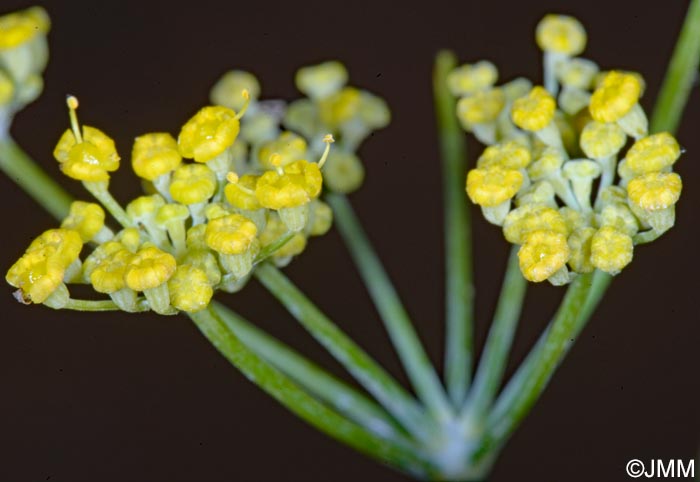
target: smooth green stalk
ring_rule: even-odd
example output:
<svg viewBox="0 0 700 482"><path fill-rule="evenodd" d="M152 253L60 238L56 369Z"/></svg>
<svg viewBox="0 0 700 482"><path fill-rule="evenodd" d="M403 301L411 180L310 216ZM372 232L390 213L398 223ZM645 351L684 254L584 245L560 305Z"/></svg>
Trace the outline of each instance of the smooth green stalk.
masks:
<svg viewBox="0 0 700 482"><path fill-rule="evenodd" d="M477 373L467 399L461 420L463 425L481 424L501 384L512 342L520 315L523 301L526 292L527 282L521 273L519 266L518 247L514 246L511 251L498 303L485 346L479 362Z"/></svg>
<svg viewBox="0 0 700 482"><path fill-rule="evenodd" d="M408 375L419 397L438 420L447 420L451 415L452 410L438 376L428 357L392 284L383 268L349 202L343 194L329 194L326 199L333 209L336 224L372 298L384 322L386 328Z"/></svg>
<svg viewBox="0 0 700 482"><path fill-rule="evenodd" d="M651 132L667 131L675 132L682 116L689 94L694 82L697 78L700 59L700 0L691 0L681 32L678 39L662 85L660 93L655 104L654 115L651 120Z"/></svg>
<svg viewBox="0 0 700 482"><path fill-rule="evenodd" d="M60 220L68 215L72 199L70 195L38 166L28 156L9 136L4 137L0 136L0 168L17 184L46 210L56 218Z"/></svg>
<svg viewBox="0 0 700 482"><path fill-rule="evenodd" d="M78 311L94 312L111 311L122 311L122 309L111 300L86 300L70 299L66 305L60 309L68 309ZM140 300L136 307L136 311L148 311L150 308L148 304L145 300Z"/></svg>
<svg viewBox="0 0 700 482"><path fill-rule="evenodd" d="M125 228L134 227L134 223L121 206L114 198L109 191L107 182L83 182L84 187L92 194L113 217L120 224Z"/></svg>
<svg viewBox="0 0 700 482"><path fill-rule="evenodd" d="M255 276L287 309L309 332L321 344L352 374L369 393L410 432L423 438L426 434L425 416L420 406L385 370L331 321L280 271L268 263L263 263L255 269Z"/></svg>
<svg viewBox="0 0 700 482"><path fill-rule="evenodd" d="M450 51L441 51L436 58L433 75L433 86L438 132L442 158L445 213L444 224L445 228L446 324L445 353L445 379L448 391L454 405L458 407L462 404L470 382L472 362L473 330L473 305L474 291L472 277L471 221L464 186L464 181L466 174L466 144L464 134L458 123L456 116L456 101L448 89L446 82L447 75L457 66L456 56Z"/></svg>
<svg viewBox="0 0 700 482"><path fill-rule="evenodd" d="M486 422L486 432L482 446L477 454L477 458L501 446L522 421L544 390L548 382L590 317L611 281L611 276L601 271L597 271L592 274L579 275L571 284L554 318L526 359L502 392Z"/></svg>
<svg viewBox="0 0 700 482"><path fill-rule="evenodd" d="M409 444L400 428L387 412L373 401L349 385L337 378L264 331L259 329L231 310L219 303L213 301L213 307L226 325L247 347L302 386L313 395L339 412L347 416L367 429L377 434L393 440L399 440L405 445Z"/></svg>
<svg viewBox="0 0 700 482"><path fill-rule="evenodd" d="M414 452L392 441L380 438L354 423L346 419L333 410L316 400L279 371L267 363L253 352L231 332L214 308L210 306L205 310L189 315L203 335L212 343L217 350L249 379L295 414L319 430L367 455L415 474L425 473L426 464Z"/></svg>

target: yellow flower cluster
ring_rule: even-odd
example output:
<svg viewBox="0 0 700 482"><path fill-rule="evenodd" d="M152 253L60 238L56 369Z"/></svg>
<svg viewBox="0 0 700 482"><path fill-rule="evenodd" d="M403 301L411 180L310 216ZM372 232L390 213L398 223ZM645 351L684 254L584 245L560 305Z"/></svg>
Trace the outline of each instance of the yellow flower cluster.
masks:
<svg viewBox="0 0 700 482"><path fill-rule="evenodd" d="M204 310L217 290L236 292L244 286L258 263L267 261L283 267L306 248L309 237L323 235L330 229L333 217L330 207L318 198L329 175L332 185L356 188L363 178L356 173L359 161L353 152L362 136L387 123L389 115L384 102L376 96L344 85L348 76L342 64L333 62L301 69L296 77L299 88L310 97L291 103L259 100L260 85L252 73L228 71L210 92L213 105L202 108L183 125L177 137L165 132L148 133L135 138L131 154L131 166L148 191L122 208L108 191L110 175L121 166L114 140L99 129L78 123L76 97L67 97L71 126L60 138L53 153L65 175L82 182L101 204L76 201L59 229L48 230L30 245L25 254L9 270L5 279L17 288L16 297L26 303L43 303L50 307L81 309L88 301L71 299L66 283L84 283L110 298L113 307L132 313L149 309L161 314ZM122 227L115 232L105 225L108 212ZM337 134L342 154L330 153L334 137L329 132ZM299 110L307 109L312 118L298 118Z"/></svg>
<svg viewBox="0 0 700 482"><path fill-rule="evenodd" d="M0 17L0 130L8 128L7 123L13 114L38 97L43 88L42 74L48 59L48 50L46 36L50 28L50 20L42 7L33 7L26 10L8 14Z"/></svg>
<svg viewBox="0 0 700 482"><path fill-rule="evenodd" d="M497 87L498 72L492 63L482 61L461 66L452 72L447 81L453 94L459 97L457 115L464 128L488 145L467 177L466 190L471 201L479 205L487 221L502 227L506 240L519 246L520 267L525 279L536 282L547 280L556 285L569 283L578 273L586 273L597 269L616 275L632 260L634 245L652 241L674 225L675 207L682 189L681 177L671 169L683 150L669 132L648 134L647 119L639 100L644 90L644 82L639 74L617 70L602 72L594 62L577 56L585 49L586 32L577 20L564 15L548 15L537 26L536 41L544 51L544 86L535 86L521 77Z"/></svg>

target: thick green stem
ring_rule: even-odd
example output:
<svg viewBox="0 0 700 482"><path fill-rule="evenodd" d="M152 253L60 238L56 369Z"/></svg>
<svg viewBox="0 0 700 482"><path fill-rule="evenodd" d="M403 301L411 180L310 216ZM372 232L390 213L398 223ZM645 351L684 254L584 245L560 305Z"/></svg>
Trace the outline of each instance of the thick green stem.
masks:
<svg viewBox="0 0 700 482"><path fill-rule="evenodd" d="M216 349L248 378L291 411L321 431L331 436L365 454L413 473L423 473L426 465L410 450L394 442L380 438L341 416L309 395L297 385L279 371L267 363L248 348L231 332L212 306L201 312L190 314L191 319L206 338L213 344Z"/></svg>
<svg viewBox="0 0 700 482"><path fill-rule="evenodd" d="M113 217L120 224L125 228L130 228L135 226L133 222L121 206L111 194L108 189L108 182L83 182L84 187L92 194Z"/></svg>
<svg viewBox="0 0 700 482"><path fill-rule="evenodd" d="M526 292L527 282L522 275L519 266L518 247L514 246L511 251L504 280L495 314L472 387L469 393L462 418L463 425L481 424L501 384L512 342L520 315L523 301Z"/></svg>
<svg viewBox="0 0 700 482"><path fill-rule="evenodd" d="M682 116L692 85L697 77L700 59L700 0L692 0L688 9L685 20L665 76L654 110L654 115L651 120L651 132L667 131L675 132Z"/></svg>
<svg viewBox="0 0 700 482"><path fill-rule="evenodd" d="M548 382L581 331L603 295L612 278L607 274L600 271L590 274L580 275L572 282L554 318L538 342L503 391L488 418L483 445L477 456L482 455L503 444L528 413L545 388Z"/></svg>
<svg viewBox="0 0 700 482"><path fill-rule="evenodd" d="M263 331L220 303L212 302L213 308L227 326L247 347L302 386L313 395L372 432L390 439L402 440L407 445L400 428L392 418L375 402L293 350L285 344Z"/></svg>
<svg viewBox="0 0 700 482"><path fill-rule="evenodd" d="M60 220L68 215L72 199L70 195L38 166L28 156L9 136L0 137L0 169L45 209L56 218Z"/></svg>
<svg viewBox="0 0 700 482"><path fill-rule="evenodd" d="M401 302L378 257L368 239L347 198L339 194L329 194L326 199L333 209L337 226L368 290L377 308L402 363L418 395L437 420L447 420L451 415L452 410L438 376L425 351L404 307Z"/></svg>
<svg viewBox="0 0 700 482"><path fill-rule="evenodd" d="M422 409L410 395L376 362L330 320L287 278L275 267L264 262L255 269L255 276L287 309L365 388L371 394L410 432L420 437L426 436L426 421Z"/></svg>
<svg viewBox="0 0 700 482"><path fill-rule="evenodd" d="M454 53L442 50L436 57L433 75L433 84L438 133L442 157L445 218L446 331L445 346L445 376L448 392L454 405L458 407L462 404L469 385L472 362L473 330L473 305L474 291L472 277L472 269L470 217L464 186L466 171L466 145L464 133L458 123L456 116L456 103L446 84L447 74L456 67L457 62Z"/></svg>

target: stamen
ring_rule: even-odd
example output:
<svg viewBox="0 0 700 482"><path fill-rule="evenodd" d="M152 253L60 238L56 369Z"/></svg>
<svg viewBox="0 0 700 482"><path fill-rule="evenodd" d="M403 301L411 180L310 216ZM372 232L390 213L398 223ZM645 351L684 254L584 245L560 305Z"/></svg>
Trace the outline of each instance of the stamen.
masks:
<svg viewBox="0 0 700 482"><path fill-rule="evenodd" d="M276 170L279 175L283 175L285 173L284 172L281 166L282 159L281 155L277 153L273 153L270 157L269 159L269 163L273 166L274 166Z"/></svg>
<svg viewBox="0 0 700 482"><path fill-rule="evenodd" d="M227 181L232 184L236 184L238 188L239 189L244 192L248 194L253 196L255 195L255 191L251 189L246 187L239 183L239 176L234 172L229 172L226 177Z"/></svg>
<svg viewBox="0 0 700 482"><path fill-rule="evenodd" d="M69 109L69 113L71 128L73 132L78 144L83 142L82 136L79 125L77 115L77 109L79 105L78 99L74 96L68 95L66 99L66 102Z"/></svg>
<svg viewBox="0 0 700 482"><path fill-rule="evenodd" d="M321 168L322 168L326 161L328 157L330 150L330 144L334 143L335 141L332 135L333 134L326 134L323 139L323 142L327 144L326 145L324 152L321 158L318 163L320 169Z"/></svg>
<svg viewBox="0 0 700 482"><path fill-rule="evenodd" d="M241 119L247 110L248 107L250 103L250 95L248 90L244 89L241 93L242 97L246 100L243 106L240 111L236 114L235 119Z"/></svg>

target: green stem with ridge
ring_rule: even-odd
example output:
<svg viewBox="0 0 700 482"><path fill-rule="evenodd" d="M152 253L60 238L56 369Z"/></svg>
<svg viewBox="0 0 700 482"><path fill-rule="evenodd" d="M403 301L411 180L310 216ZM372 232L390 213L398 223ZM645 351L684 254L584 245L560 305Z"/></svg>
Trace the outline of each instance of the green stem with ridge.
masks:
<svg viewBox="0 0 700 482"><path fill-rule="evenodd" d="M319 430L367 455L415 474L425 473L427 465L414 451L395 442L378 437L353 422L346 419L333 410L316 400L278 370L267 363L247 347L227 326L215 309L211 306L204 310L189 315L199 330L225 358L235 366L250 380L298 416Z"/></svg>
<svg viewBox="0 0 700 482"><path fill-rule="evenodd" d="M676 132L692 87L698 76L698 71L700 60L700 0L691 0L682 29L675 46L671 60L668 66L660 92L655 105L654 114L651 120L651 132L657 132L665 131Z"/></svg>
<svg viewBox="0 0 700 482"><path fill-rule="evenodd" d="M402 430L382 407L346 383L332 375L272 336L261 330L222 304L213 301L212 305L228 328L249 348L276 368L287 375L319 399L369 430L388 438L398 440L405 444L409 443L404 437Z"/></svg>
<svg viewBox="0 0 700 482"><path fill-rule="evenodd" d="M501 384L520 314L527 286L527 282L520 272L518 253L518 246L514 246L511 251L498 303L485 346L480 359L476 375L465 404L461 419L463 426L474 423L480 424L489 410Z"/></svg>
<svg viewBox="0 0 700 482"><path fill-rule="evenodd" d="M425 437L429 428L423 411L419 404L375 361L330 320L280 271L268 263L263 263L256 268L254 275L287 309L307 330L315 338L363 385L370 394L410 432L419 437Z"/></svg>
<svg viewBox="0 0 700 482"><path fill-rule="evenodd" d="M446 323L445 354L445 378L448 391L455 407L461 406L470 383L473 343L473 305L474 291L472 277L471 221L464 186L464 181L466 174L466 144L464 134L458 123L456 116L456 101L447 86L446 77L457 65L456 56L450 51L441 51L436 57L433 75L433 85L438 132L442 158L445 213L444 226L445 231Z"/></svg>
<svg viewBox="0 0 700 482"><path fill-rule="evenodd" d="M452 416L452 410L439 378L424 349L400 300L379 259L367 237L347 198L339 194L327 194L326 199L333 209L336 224L374 302L406 371L418 395L437 420L445 421Z"/></svg>
<svg viewBox="0 0 700 482"><path fill-rule="evenodd" d="M72 197L42 169L30 159L28 155L17 145L11 137L0 135L0 169L46 210L58 220L65 218L69 213Z"/></svg>

